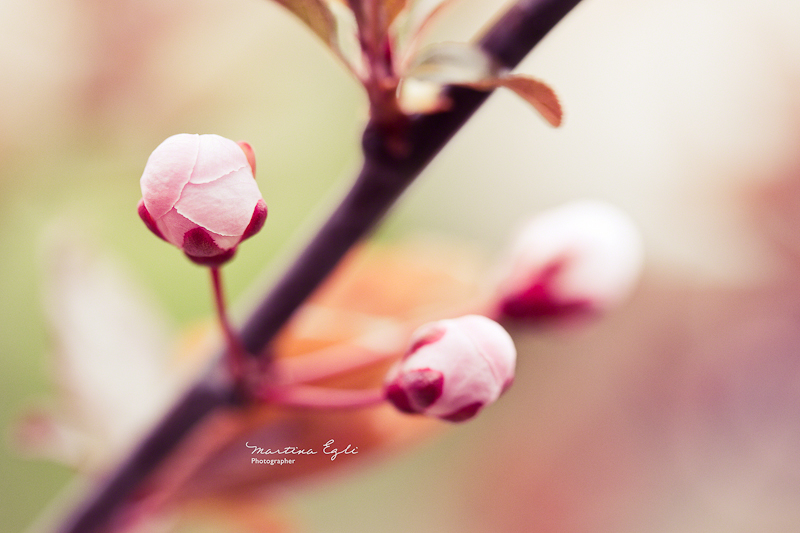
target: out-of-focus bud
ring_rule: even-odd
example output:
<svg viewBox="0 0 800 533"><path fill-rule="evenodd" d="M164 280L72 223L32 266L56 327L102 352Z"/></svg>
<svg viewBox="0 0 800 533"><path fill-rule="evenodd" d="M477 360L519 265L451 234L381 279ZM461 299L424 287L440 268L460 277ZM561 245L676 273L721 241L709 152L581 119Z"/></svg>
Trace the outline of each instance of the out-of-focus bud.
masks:
<svg viewBox="0 0 800 533"><path fill-rule="evenodd" d="M267 216L267 208L254 178L254 159L252 148L245 143L240 144L216 135L179 134L168 138L156 148L149 158L140 182L143 197L138 206L139 215L150 230L158 236L180 248L195 263L210 266L218 266L231 258L240 242L258 232L263 226Z"/></svg>
<svg viewBox="0 0 800 533"><path fill-rule="evenodd" d="M643 265L643 244L638 228L629 216L610 204L592 200L580 200L546 211L536 216L523 226L512 247L507 270L499 286L499 308L501 315L512 318L531 319L563 316L578 312L607 310L623 301L632 291L639 279Z"/></svg>
<svg viewBox="0 0 800 533"><path fill-rule="evenodd" d="M412 337L410 348L403 358L386 375L385 388L387 399L403 412L424 414L455 422L463 421L472 418L485 406L495 401L512 383L515 369L516 350L510 335L497 323L483 316L469 315L458 318L430 323L418 329Z"/></svg>

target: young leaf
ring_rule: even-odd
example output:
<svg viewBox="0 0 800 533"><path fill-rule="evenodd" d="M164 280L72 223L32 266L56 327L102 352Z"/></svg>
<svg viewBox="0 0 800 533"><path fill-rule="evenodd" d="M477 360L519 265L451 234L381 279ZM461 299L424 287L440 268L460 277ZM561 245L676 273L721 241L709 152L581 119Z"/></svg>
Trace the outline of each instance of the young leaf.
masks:
<svg viewBox="0 0 800 533"><path fill-rule="evenodd" d="M547 122L556 128L561 124L562 110L558 99L553 90L543 82L526 76L505 74L501 68L482 50L474 45L463 43L442 43L430 47L423 51L404 76L404 85L411 81L442 86L451 85L461 86L483 91L504 87L513 91L533 106ZM442 109L441 101L430 99L433 103L427 113Z"/></svg>
<svg viewBox="0 0 800 533"><path fill-rule="evenodd" d="M462 84L481 90L489 90L500 87L504 87L513 91L533 106L550 125L557 127L561 125L563 114L562 109L557 96L549 86L538 80L526 76L516 75L510 75L501 77L486 79L474 84Z"/></svg>
<svg viewBox="0 0 800 533"><path fill-rule="evenodd" d="M404 74L404 78L445 85L450 85L470 83L479 83L488 78L495 79L499 74L499 69L489 56L476 46L465 43L441 43L431 46L422 51L408 70Z"/></svg>
<svg viewBox="0 0 800 533"><path fill-rule="evenodd" d="M177 374L169 372L168 355L170 345L168 321L119 268L114 261L101 256L77 236L80 230L62 221L50 231L45 244L47 264L45 291L48 318L55 342L54 370L61 396L51 412L34 412L25 418L21 430L26 443L39 449L27 448L29 452L41 452L91 471L107 468L159 416L180 389L181 381Z"/></svg>
<svg viewBox="0 0 800 533"><path fill-rule="evenodd" d="M399 57L399 70L405 70L409 62L413 59L422 43L429 33L430 28L435 21L439 20L448 7L455 3L455 0L433 0L429 1L419 0L410 0L406 5L405 12L398 15L393 21L394 25L393 30L398 43Z"/></svg>
<svg viewBox="0 0 800 533"><path fill-rule="evenodd" d="M336 40L336 25L335 20L326 2L322 0L274 0L279 4L290 11L309 27L313 31L329 46L333 47Z"/></svg>
<svg viewBox="0 0 800 533"><path fill-rule="evenodd" d="M359 79L364 71L361 63L360 50L357 41L357 30L352 11L346 6L334 0L274 0L297 17L319 37L343 62Z"/></svg>

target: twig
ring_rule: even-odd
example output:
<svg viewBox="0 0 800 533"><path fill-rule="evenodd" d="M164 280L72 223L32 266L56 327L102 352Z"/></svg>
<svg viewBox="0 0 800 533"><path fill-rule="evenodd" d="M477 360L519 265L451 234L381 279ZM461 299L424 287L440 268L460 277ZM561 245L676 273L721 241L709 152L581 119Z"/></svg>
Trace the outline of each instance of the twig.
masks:
<svg viewBox="0 0 800 533"><path fill-rule="evenodd" d="M374 406L384 401L386 397L383 388L365 389L341 389L320 387L308 385L293 385L286 387L277 387L267 392L264 400L286 407L290 407L310 409L326 409L330 410L343 409L350 409Z"/></svg>
<svg viewBox="0 0 800 533"><path fill-rule="evenodd" d="M374 122L367 125L363 138L364 164L354 186L287 272L250 316L241 333L241 340L249 353L261 353L296 310L333 269L348 250L372 229L402 193L488 97L489 93L454 87L449 94L453 106L447 112L413 117L404 131L406 150L401 153L392 147L392 132ZM95 533L109 530L116 513L149 475L155 471L192 429L210 413L221 407L234 405L242 399L220 358L182 398L136 449L59 529L60 533ZM493 25L479 42L481 47L508 68L512 68L581 0L521 0Z"/></svg>
<svg viewBox="0 0 800 533"><path fill-rule="evenodd" d="M210 272L212 280L212 288L214 295L214 300L218 318L227 349L227 354L226 359L229 372L234 382L239 386L243 386L243 381L247 359L246 351L232 326L228 317L220 271L219 267L211 267Z"/></svg>

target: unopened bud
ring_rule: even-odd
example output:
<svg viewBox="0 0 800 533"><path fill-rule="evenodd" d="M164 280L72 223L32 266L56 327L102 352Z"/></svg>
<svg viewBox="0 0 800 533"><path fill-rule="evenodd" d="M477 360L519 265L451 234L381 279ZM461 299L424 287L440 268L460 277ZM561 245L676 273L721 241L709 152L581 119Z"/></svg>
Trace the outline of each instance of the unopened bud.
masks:
<svg viewBox="0 0 800 533"><path fill-rule="evenodd" d="M422 326L412 336L411 345L405 356L388 372L385 383L386 396L399 410L410 413L420 413L450 421L457 422L472 418L485 406L495 401L512 384L515 368L516 350L510 335L497 323L483 316L468 315L459 318L439 321Z"/></svg>
<svg viewBox="0 0 800 533"><path fill-rule="evenodd" d="M194 262L210 266L218 266L231 258L240 242L258 232L266 221L267 207L255 181L253 173L255 162L252 150L246 143L242 145L214 134L201 135L179 134L168 138L156 148L149 158L140 182L143 197L138 206L139 215L149 229L158 236L180 248Z"/></svg>
<svg viewBox="0 0 800 533"><path fill-rule="evenodd" d="M560 316L577 312L606 310L622 302L632 291L639 279L643 265L643 247L640 234L634 222L624 213L612 205L598 201L582 200L546 211L532 219L522 228L512 248L506 274L499 288L500 312L507 317L530 319Z"/></svg>

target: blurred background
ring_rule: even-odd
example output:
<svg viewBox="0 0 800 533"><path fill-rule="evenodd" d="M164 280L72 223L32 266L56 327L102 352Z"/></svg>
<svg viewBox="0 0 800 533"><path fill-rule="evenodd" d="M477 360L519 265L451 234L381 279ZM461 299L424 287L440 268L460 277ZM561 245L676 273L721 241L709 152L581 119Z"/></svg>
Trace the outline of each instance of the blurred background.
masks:
<svg viewBox="0 0 800 533"><path fill-rule="evenodd" d="M565 108L564 127L554 131L512 94L496 93L401 201L379 233L389 241L422 232L435 232L480 248L489 259L502 249L519 219L573 198L598 197L615 203L640 223L647 249L647 268L641 287L627 306L584 328L518 332L521 356L515 388L483 416L406 455L306 488L293 488L280 507L307 532L354 531L796 531L800 523L800 93L800 4L789 0L584 0L517 70L549 82ZM205 273L146 232L135 213L141 172L150 152L165 138L177 132L214 133L251 142L258 157L258 182L271 211L265 231L246 245L225 272L231 298L254 298L246 291L303 239L358 169L360 131L368 117L361 88L314 37L284 11L266 0L0 1L0 285L0 426L6 438L0 452L0 519L5 531L23 531L67 485L73 473L65 467L29 458L14 449L14 420L52 393L52 330L43 307L53 238L74 237L111 256L169 317L170 327L190 327L212 312ZM463 0L432 34L434 40L467 40L501 8L497 1Z"/></svg>

